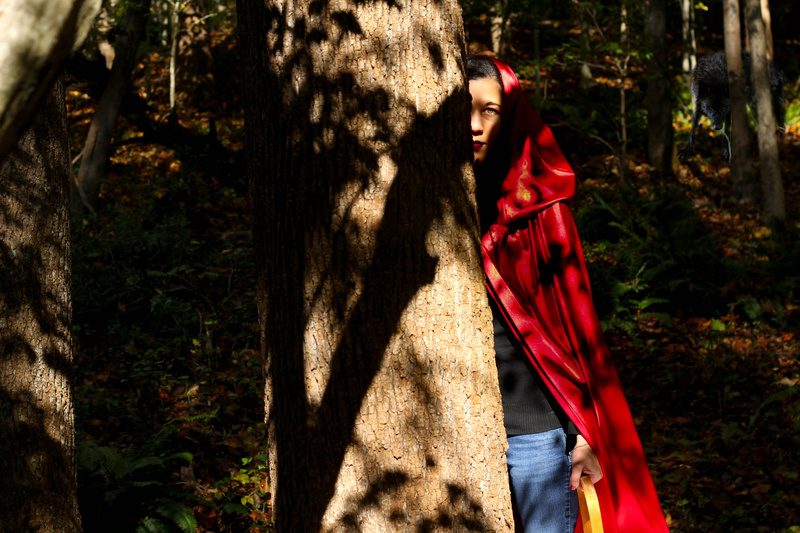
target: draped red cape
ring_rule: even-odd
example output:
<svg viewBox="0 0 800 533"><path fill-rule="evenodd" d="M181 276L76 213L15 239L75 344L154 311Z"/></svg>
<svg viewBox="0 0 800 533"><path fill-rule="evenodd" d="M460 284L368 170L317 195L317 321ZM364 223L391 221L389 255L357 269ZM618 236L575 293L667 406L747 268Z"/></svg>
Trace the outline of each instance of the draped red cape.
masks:
<svg viewBox="0 0 800 533"><path fill-rule="evenodd" d="M508 66L496 61L503 80L503 98L501 114L501 131L491 153L501 153L502 165L495 160L490 168L505 168L496 205L496 216L482 240L483 259L490 292L545 383L597 455L605 477L596 484L605 533L643 533L668 531L637 432L594 308L582 249L572 215L564 202L574 195L575 177L549 129L529 104L514 73ZM576 532L583 531L579 520ZM495 150L500 142L504 150Z"/></svg>

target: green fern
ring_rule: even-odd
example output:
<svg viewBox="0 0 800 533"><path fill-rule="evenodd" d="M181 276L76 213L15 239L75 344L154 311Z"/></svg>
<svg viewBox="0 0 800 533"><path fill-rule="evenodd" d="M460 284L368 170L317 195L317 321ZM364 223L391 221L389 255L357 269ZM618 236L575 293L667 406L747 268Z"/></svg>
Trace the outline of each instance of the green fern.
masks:
<svg viewBox="0 0 800 533"><path fill-rule="evenodd" d="M136 533L173 533L168 526L158 519L153 517L148 516L143 519L141 525L136 529Z"/></svg>
<svg viewBox="0 0 800 533"><path fill-rule="evenodd" d="M179 527L182 532L187 533L195 533L197 529L197 524L191 510L181 503L170 499L161 499L158 504L156 511L163 517L168 519Z"/></svg>

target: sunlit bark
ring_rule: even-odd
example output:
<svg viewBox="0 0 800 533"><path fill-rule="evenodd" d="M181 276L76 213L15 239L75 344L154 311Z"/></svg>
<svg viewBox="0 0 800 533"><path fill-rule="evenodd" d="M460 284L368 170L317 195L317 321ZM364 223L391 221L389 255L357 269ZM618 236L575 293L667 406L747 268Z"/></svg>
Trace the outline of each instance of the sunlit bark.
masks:
<svg viewBox="0 0 800 533"><path fill-rule="evenodd" d="M100 6L102 0L6 0L0 4L0 27L3 33L0 39L0 137L0 161L16 141L18 135L42 97L59 74L70 52L83 41Z"/></svg>
<svg viewBox="0 0 800 533"><path fill-rule="evenodd" d="M768 60L773 60L774 54L774 49L771 22L771 15L769 5L769 0L761 0L761 11L764 27L766 43L766 52Z"/></svg>
<svg viewBox="0 0 800 533"><path fill-rule="evenodd" d="M454 1L320 3L246 2L239 1L240 38L246 59L247 136L258 267L259 308L266 362L266 407L276 531L511 531L511 514L504 454L504 429L491 339L492 329L479 254L463 64L464 37L459 6Z"/></svg>
<svg viewBox="0 0 800 533"><path fill-rule="evenodd" d="M70 244L67 189L69 166L63 80L59 80L42 101L30 124L0 167L0 435L0 532L72 533L81 531L78 511L71 367L72 363L71 338Z"/></svg>

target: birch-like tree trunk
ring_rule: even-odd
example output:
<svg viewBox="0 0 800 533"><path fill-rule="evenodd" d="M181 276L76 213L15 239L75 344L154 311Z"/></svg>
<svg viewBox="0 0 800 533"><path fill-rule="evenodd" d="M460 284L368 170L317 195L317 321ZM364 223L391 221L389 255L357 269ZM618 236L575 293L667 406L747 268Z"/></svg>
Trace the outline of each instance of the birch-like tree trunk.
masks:
<svg viewBox="0 0 800 533"><path fill-rule="evenodd" d="M63 78L42 100L29 125L0 167L0 436L0 532L76 533L81 531L77 502L77 484L72 387L70 248L68 183L70 170Z"/></svg>
<svg viewBox="0 0 800 533"><path fill-rule="evenodd" d="M755 200L753 171L748 120L746 107L745 80L743 76L741 46L741 27L739 5L739 0L723 0L723 19L726 55L728 75L731 115L730 142L731 149L730 160L733 183L732 197L734 201L742 203L753 203Z"/></svg>
<svg viewBox="0 0 800 533"><path fill-rule="evenodd" d="M493 53L499 57L505 57L508 53L510 48L511 32L511 27L510 20L512 13L512 9L511 0L495 0L493 9L493 13L490 19L490 33Z"/></svg>
<svg viewBox="0 0 800 533"><path fill-rule="evenodd" d="M59 74L70 53L82 43L101 4L101 0L4 0L0 5L0 26L2 33L0 40L0 139L0 162L16 141L17 137L41 98Z"/></svg>
<svg viewBox="0 0 800 533"><path fill-rule="evenodd" d="M406 2L239 1L238 21L245 62L247 138L258 273L259 310L265 356L267 423L276 532L511 531L513 527L504 451L505 436L492 341L492 324L478 248L478 228L469 145L468 98L464 75L464 37L460 8L455 0Z"/></svg>
<svg viewBox="0 0 800 533"><path fill-rule="evenodd" d="M697 50L695 29L694 4L693 0L680 0L681 14L682 50L682 71L685 77L688 79L692 70L696 64L696 50Z"/></svg>
<svg viewBox="0 0 800 533"><path fill-rule="evenodd" d="M752 61L752 81L756 97L757 114L758 118L757 129L763 204L762 215L766 222L785 219L785 199L779 161L775 117L773 112L772 97L770 86L770 69L767 57L767 45L760 0L746 0L746 16L749 29Z"/></svg>

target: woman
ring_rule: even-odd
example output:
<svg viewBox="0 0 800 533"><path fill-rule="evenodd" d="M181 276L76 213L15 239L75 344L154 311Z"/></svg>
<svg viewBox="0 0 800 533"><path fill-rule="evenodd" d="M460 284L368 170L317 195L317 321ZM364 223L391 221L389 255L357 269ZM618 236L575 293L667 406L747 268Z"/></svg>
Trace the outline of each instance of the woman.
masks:
<svg viewBox="0 0 800 533"><path fill-rule="evenodd" d="M595 482L606 532L640 533L668 531L636 431L593 307L582 250L571 213L564 203L574 195L574 174L547 127L530 106L509 66L482 56L468 56L467 68L472 102L471 126L482 230L482 252L495 325L495 347L509 448L507 458L518 531L572 533L577 520L576 489L581 475L587 475Z"/></svg>

